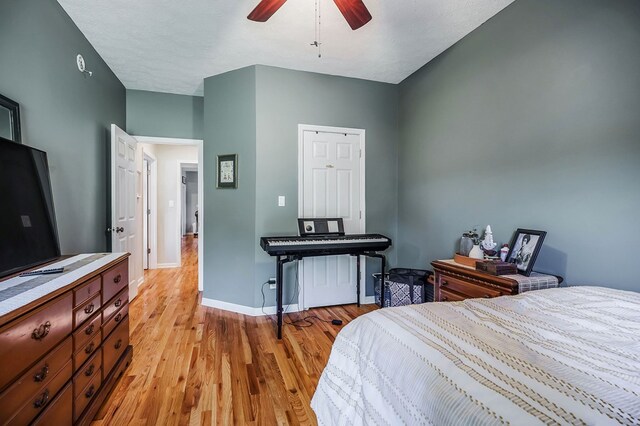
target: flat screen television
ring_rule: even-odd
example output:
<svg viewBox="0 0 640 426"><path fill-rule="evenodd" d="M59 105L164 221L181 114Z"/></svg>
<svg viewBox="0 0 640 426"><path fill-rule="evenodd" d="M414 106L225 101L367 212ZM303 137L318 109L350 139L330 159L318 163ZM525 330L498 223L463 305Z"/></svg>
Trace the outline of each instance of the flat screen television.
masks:
<svg viewBox="0 0 640 426"><path fill-rule="evenodd" d="M44 263L60 256L60 249L47 158L47 154L43 151L0 137L0 278Z"/></svg>

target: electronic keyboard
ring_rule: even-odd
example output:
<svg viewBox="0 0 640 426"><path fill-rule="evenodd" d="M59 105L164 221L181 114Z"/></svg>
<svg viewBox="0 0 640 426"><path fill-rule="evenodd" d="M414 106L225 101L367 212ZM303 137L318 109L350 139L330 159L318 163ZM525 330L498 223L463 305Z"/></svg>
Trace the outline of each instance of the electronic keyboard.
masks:
<svg viewBox="0 0 640 426"><path fill-rule="evenodd" d="M391 239L381 234L356 234L352 235L319 235L296 237L298 236L272 237L262 237L260 240L260 245L262 249L272 256L319 256L349 254L354 254L371 251L372 252L383 251L390 247L392 243Z"/></svg>
<svg viewBox="0 0 640 426"><path fill-rule="evenodd" d="M345 235L343 218L298 218L299 236L261 237L260 242L261 248L270 255L276 257L276 304L277 326L277 338L282 339L283 313L283 266L290 262L296 262L306 257L341 255L350 255L356 257L356 286L355 290L357 306L360 306L361 278L360 274L361 264L360 256L379 258L381 262L381 276L384 276L386 260L385 255L381 253L392 245L391 239L381 234L359 234Z"/></svg>

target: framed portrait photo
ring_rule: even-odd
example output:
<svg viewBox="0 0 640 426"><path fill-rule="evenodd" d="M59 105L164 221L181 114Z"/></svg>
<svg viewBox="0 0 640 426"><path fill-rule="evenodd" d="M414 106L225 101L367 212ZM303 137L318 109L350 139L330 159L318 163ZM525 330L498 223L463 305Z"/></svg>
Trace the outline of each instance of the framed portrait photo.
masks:
<svg viewBox="0 0 640 426"><path fill-rule="evenodd" d="M237 154L230 154L226 155L217 155L217 181L216 188L222 188L220 189L228 188L233 189L237 188L237 175L238 177L237 169L238 165Z"/></svg>
<svg viewBox="0 0 640 426"><path fill-rule="evenodd" d="M532 270L536 259L543 242L546 235L546 231L542 231L518 228L516 231L509 246L510 248L507 257L507 262L515 264L520 275L530 276Z"/></svg>

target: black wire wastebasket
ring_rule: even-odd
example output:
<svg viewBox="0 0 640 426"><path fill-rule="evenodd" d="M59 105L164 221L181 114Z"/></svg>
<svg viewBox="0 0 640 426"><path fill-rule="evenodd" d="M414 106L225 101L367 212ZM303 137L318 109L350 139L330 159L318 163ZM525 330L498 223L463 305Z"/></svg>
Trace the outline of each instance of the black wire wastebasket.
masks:
<svg viewBox="0 0 640 426"><path fill-rule="evenodd" d="M434 292L433 287L428 281L429 276L432 275L432 271L415 269L401 268L392 268L385 275L384 284L383 286L380 273L373 274L374 281L375 299L376 304L381 307L387 307L402 306L412 304L430 302L434 300Z"/></svg>

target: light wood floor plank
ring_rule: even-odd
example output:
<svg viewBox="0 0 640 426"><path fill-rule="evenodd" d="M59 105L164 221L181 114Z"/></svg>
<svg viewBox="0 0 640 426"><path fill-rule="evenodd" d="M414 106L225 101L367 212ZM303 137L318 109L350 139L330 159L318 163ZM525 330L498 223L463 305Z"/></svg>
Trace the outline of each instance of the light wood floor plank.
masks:
<svg viewBox="0 0 640 426"><path fill-rule="evenodd" d="M95 418L93 425L158 425L312 425L316 424L315 416L309 405L321 373L328 359L333 342L339 330L351 320L374 309L371 304L360 308L353 305L314 309L303 313L286 315L288 322L313 314L327 321L335 318L343 320L344 325L339 327L313 318L309 327L303 327L304 323L285 325L282 341L276 340L274 321L268 317L253 317L200 306L201 295L197 292L197 238L188 237L183 240L183 268L147 271L138 296L130 305L131 342L134 347L133 362Z"/></svg>

